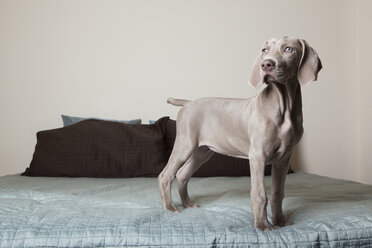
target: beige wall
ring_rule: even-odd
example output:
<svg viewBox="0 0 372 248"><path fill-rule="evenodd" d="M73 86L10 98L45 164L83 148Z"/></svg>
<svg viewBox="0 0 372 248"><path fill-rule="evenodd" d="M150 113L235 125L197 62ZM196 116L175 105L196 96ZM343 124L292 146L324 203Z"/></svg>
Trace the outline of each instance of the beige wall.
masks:
<svg viewBox="0 0 372 248"><path fill-rule="evenodd" d="M371 18L368 13L369 1L330 0L242 1L201 1L197 0L185 1L118 1L72 0L58 1L40 0L10 1L0 0L0 175L21 172L27 167L31 159L36 140L34 135L37 131L61 126L60 114L80 116L93 116L122 119L142 118L144 122L166 115L176 117L177 109L164 103L168 96L194 99L203 96L248 97L258 92L247 85L250 68L263 42L270 37L287 35L305 38L318 52L325 68L320 73L318 82L303 88L305 134L292 162L297 169L312 173L372 183L371 167L372 161L367 155L372 144L371 132L368 128L372 122L370 112L371 101L367 91L372 87L367 73L368 55L363 54L371 42Z"/></svg>
<svg viewBox="0 0 372 248"><path fill-rule="evenodd" d="M359 38L357 46L358 52L358 70L360 86L358 98L359 108L358 106L359 116L359 133L360 151L359 155L360 161L359 179L360 181L372 184L372 158L371 154L372 150L372 98L371 96L372 92L371 67L370 69L371 64L372 52L371 48L372 46L372 18L371 14L372 6L372 1L368 0L362 0L358 2L357 16L358 14L358 36Z"/></svg>

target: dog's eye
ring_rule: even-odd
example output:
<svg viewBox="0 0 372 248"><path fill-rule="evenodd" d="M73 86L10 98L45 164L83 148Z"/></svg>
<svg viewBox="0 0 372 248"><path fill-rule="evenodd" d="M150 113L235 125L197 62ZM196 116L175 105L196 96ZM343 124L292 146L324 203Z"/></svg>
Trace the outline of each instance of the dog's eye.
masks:
<svg viewBox="0 0 372 248"><path fill-rule="evenodd" d="M289 52L289 53L293 52L293 48L289 47L286 47L285 50L285 52Z"/></svg>
<svg viewBox="0 0 372 248"><path fill-rule="evenodd" d="M267 48L263 48L262 51L262 53L267 53L268 51L268 49Z"/></svg>

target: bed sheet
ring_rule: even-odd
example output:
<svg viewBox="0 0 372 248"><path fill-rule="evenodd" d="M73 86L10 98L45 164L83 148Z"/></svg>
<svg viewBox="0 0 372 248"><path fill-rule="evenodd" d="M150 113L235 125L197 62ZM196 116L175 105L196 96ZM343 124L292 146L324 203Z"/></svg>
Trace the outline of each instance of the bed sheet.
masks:
<svg viewBox="0 0 372 248"><path fill-rule="evenodd" d="M259 245L263 247L372 247L372 186L303 173L288 174L286 186L286 196L283 203L284 212L293 225L264 232L254 229L250 203L250 177L234 177L192 178L189 184L189 195L200 204L200 208L185 209L181 207L181 213L173 213L162 209L156 178L99 179L95 178L70 178L26 177L15 175L0 177L0 247L164 247L255 247ZM177 207L181 205L175 181L172 190L173 199ZM271 178L265 177L266 190L270 192ZM271 212L268 205L269 218Z"/></svg>

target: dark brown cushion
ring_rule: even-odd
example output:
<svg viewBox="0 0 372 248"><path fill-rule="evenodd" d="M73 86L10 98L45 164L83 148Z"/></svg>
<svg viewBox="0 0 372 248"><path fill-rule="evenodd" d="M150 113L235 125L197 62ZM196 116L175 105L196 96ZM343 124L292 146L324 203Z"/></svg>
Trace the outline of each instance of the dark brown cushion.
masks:
<svg viewBox="0 0 372 248"><path fill-rule="evenodd" d="M226 176L250 176L249 160L240 158L230 157L222 154L214 153L214 155L203 165L197 170L193 176L198 177ZM175 141L176 133L176 121L169 119L167 123L165 136L166 140L167 151L170 156L173 146ZM265 168L265 175L271 175L271 165L267 165ZM290 169L288 173L293 173Z"/></svg>
<svg viewBox="0 0 372 248"><path fill-rule="evenodd" d="M148 125L132 124L124 124L116 122L97 120L86 120L70 126L62 128L37 132L37 143L31 164L22 175L29 176L45 176L92 177L147 177L158 176L166 164L168 159L167 147L165 143L164 134L168 117L163 117L153 124Z"/></svg>

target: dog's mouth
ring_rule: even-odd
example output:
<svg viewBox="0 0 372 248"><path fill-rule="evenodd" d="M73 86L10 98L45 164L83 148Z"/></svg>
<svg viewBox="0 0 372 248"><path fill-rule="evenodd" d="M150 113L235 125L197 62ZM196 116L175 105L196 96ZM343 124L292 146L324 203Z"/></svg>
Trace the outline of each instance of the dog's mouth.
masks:
<svg viewBox="0 0 372 248"><path fill-rule="evenodd" d="M270 73L266 72L264 75L263 81L267 84L272 83L278 82L278 81L277 77Z"/></svg>
<svg viewBox="0 0 372 248"><path fill-rule="evenodd" d="M283 81L284 80L283 75L283 74L278 71L274 70L270 71L268 71L264 72L263 78L263 82L267 84L272 83L279 83Z"/></svg>

